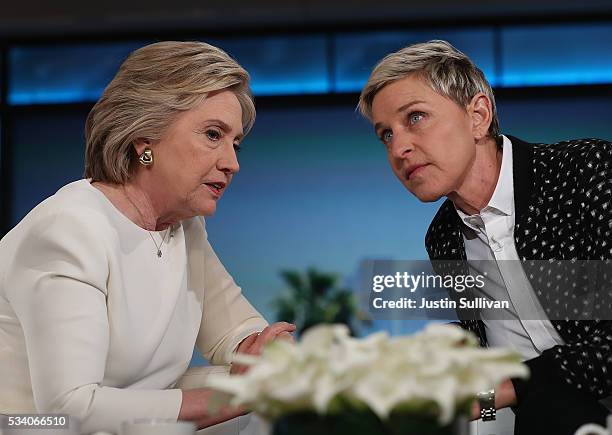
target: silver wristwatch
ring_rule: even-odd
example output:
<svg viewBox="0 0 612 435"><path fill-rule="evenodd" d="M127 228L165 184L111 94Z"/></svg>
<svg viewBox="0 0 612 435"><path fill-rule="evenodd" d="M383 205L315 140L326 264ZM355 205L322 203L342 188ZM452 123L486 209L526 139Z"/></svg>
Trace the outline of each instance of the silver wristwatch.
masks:
<svg viewBox="0 0 612 435"><path fill-rule="evenodd" d="M496 420L495 395L495 391L492 387L492 389L478 393L477 398L479 404L480 410L480 416L483 421L491 421Z"/></svg>

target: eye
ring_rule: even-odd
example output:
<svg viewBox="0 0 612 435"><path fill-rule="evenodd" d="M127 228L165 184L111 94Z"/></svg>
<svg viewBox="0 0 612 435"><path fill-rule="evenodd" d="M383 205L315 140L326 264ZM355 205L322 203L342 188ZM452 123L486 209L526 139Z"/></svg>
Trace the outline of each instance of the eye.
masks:
<svg viewBox="0 0 612 435"><path fill-rule="evenodd" d="M218 130L212 129L208 129L205 133L208 139L212 141L217 141L221 138L221 134Z"/></svg>
<svg viewBox="0 0 612 435"><path fill-rule="evenodd" d="M240 144L235 142L233 146L236 153L239 153L241 150L242 149Z"/></svg>
<svg viewBox="0 0 612 435"><path fill-rule="evenodd" d="M380 134L380 140L385 144L389 143L392 139L393 137L393 133L391 130L387 129Z"/></svg>
<svg viewBox="0 0 612 435"><path fill-rule="evenodd" d="M408 116L409 123L414 125L415 124L422 120L425 116L426 115L422 112L417 112L419 111L415 112L411 112Z"/></svg>

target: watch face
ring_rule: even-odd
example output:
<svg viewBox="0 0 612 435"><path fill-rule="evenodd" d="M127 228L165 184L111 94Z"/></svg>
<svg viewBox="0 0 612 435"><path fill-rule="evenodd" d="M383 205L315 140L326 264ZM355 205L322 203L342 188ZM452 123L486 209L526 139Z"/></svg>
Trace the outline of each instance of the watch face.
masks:
<svg viewBox="0 0 612 435"><path fill-rule="evenodd" d="M484 399L493 398L495 397L495 393L494 389L489 389L491 390L483 391L477 394L477 398L479 399L483 398Z"/></svg>

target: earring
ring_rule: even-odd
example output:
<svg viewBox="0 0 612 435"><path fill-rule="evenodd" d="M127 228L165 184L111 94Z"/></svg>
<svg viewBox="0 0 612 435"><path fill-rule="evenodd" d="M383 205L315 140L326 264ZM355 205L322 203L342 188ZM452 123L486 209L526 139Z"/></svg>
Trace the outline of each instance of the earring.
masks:
<svg viewBox="0 0 612 435"><path fill-rule="evenodd" d="M153 153L151 149L147 147L139 157L139 162L144 166L151 166L153 163Z"/></svg>

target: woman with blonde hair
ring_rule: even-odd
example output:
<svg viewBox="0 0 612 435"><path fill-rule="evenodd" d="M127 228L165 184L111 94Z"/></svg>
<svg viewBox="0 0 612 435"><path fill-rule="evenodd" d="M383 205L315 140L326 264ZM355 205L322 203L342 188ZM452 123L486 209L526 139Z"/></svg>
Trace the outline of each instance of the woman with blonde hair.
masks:
<svg viewBox="0 0 612 435"><path fill-rule="evenodd" d="M211 415L208 404L209 389L179 390L175 385L190 363L194 346L213 364L230 364L233 352L258 353L266 342L290 333L295 326L282 322L270 326L247 301L208 243L203 217L214 213L218 202L239 169L237 153L256 116L247 72L223 51L208 44L196 42L160 42L136 50L127 59L91 111L86 122L85 179L68 184L36 207L0 241L0 413L65 413L82 419L82 432L117 431L120 422L138 417L173 418L193 421L201 428L242 414L242 409L226 409Z"/></svg>

